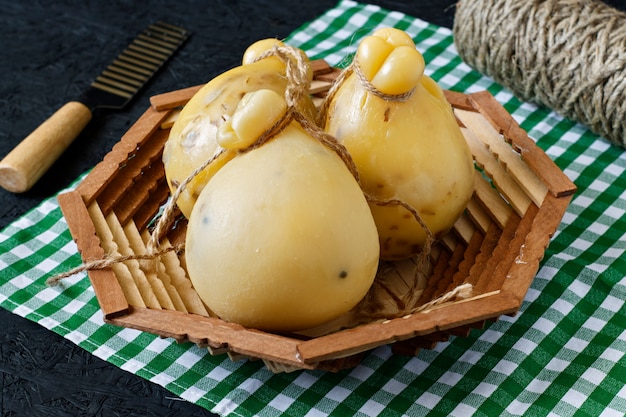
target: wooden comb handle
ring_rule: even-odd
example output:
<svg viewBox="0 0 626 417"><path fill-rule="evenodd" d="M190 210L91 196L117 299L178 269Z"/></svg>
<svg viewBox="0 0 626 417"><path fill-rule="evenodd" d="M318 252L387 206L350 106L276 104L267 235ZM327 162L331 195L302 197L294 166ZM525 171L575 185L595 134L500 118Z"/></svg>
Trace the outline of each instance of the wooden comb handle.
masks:
<svg viewBox="0 0 626 417"><path fill-rule="evenodd" d="M20 193L29 190L51 166L80 133L91 119L92 114L89 108L80 102L72 101L64 105L45 121L10 152L0 163L0 186L11 192Z"/></svg>

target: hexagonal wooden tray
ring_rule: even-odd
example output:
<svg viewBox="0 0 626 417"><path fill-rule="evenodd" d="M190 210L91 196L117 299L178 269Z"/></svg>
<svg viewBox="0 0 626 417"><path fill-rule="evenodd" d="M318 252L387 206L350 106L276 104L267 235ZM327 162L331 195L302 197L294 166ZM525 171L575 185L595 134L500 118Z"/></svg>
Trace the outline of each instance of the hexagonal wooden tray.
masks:
<svg viewBox="0 0 626 417"><path fill-rule="evenodd" d="M169 252L158 259L156 269L143 269L141 261L127 261L103 270L90 270L88 274L107 323L137 329L205 347L213 354L228 353L232 360L241 358L262 359L273 372L309 369L339 370L357 365L364 353L378 346L390 344L395 353L414 355L422 348L429 348L453 335L464 336L473 328L481 328L486 321L517 312L538 269L551 237L556 230L575 190L575 186L527 135L487 91L468 95L446 91L446 97L453 107L476 162L475 193L465 212L448 234L435 245L431 255L431 269L418 303L425 304L464 283L470 283L474 290L469 298L444 303L422 312L358 323L345 323L305 334L276 334L248 328L213 317L194 291L185 269L184 253ZM150 106L107 155L74 190L59 196L59 202L73 237L85 262L109 255L145 254L151 224L170 195L160 157L173 120L180 109L201 86L197 86L153 97ZM323 95L338 72L321 61L314 61L316 77L310 93ZM184 241L186 221L180 216L161 241L166 245ZM403 265L391 265L397 273Z"/></svg>

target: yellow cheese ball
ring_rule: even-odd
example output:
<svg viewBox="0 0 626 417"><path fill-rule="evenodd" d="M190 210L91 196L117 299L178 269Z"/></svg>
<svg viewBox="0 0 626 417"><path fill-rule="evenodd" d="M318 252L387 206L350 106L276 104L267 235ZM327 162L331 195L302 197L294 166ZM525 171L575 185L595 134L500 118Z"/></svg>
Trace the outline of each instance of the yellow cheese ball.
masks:
<svg viewBox="0 0 626 417"><path fill-rule="evenodd" d="M189 219L186 238L186 263L190 278L198 294L208 307L222 319L250 327L271 331L292 331L313 327L337 317L350 310L364 297L374 280L379 260L379 247L376 227L364 196L356 181L337 154L320 144L293 121L285 130L261 147L235 157L216 173L200 194Z"/></svg>
<svg viewBox="0 0 626 417"><path fill-rule="evenodd" d="M219 127L231 117L241 99L246 93L262 89L269 89L283 95L287 84L284 62L277 57L272 56L256 61L263 52L275 46L284 46L283 42L273 39L265 39L257 42L250 46L244 54L242 65L227 71L214 78L199 90L184 107L172 127L163 152L163 160L167 182L172 193L199 167L221 150L215 139ZM177 201L178 206L183 214L188 218L199 193L212 176L237 153L229 149L188 184ZM302 105L308 116L315 114L316 110L308 95Z"/></svg>
<svg viewBox="0 0 626 417"><path fill-rule="evenodd" d="M449 104L438 85L423 73L425 63L408 35L396 29L385 28L368 37L360 44L355 57L364 77L383 94L396 95L412 92L411 96L403 100L391 100L376 94L353 73L347 78L331 100L325 122L325 130L346 146L358 168L363 186L367 193L380 199L398 199L412 206L436 236L448 231L465 208L473 192L473 158ZM372 211L379 231L382 259L395 260L407 258L419 253L425 242L426 234L410 212L402 207L371 204ZM407 41L413 45L411 50L407 45Z"/></svg>

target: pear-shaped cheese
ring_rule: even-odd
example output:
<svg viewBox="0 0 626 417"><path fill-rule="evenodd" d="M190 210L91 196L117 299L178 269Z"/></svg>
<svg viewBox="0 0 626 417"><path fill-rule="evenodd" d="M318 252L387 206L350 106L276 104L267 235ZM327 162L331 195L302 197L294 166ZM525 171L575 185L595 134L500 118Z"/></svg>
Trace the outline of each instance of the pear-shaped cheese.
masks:
<svg viewBox="0 0 626 417"><path fill-rule="evenodd" d="M473 192L473 158L443 92L431 78L423 74L424 62L409 36L396 29L384 29L367 38L360 45L355 58L362 75L371 85L365 83L354 73L347 78L330 101L325 122L325 130L336 137L348 149L358 168L365 192L380 199L398 199L413 207L435 235L447 232L465 208ZM372 210L379 232L382 258L391 260L407 258L419 252L424 244L427 235L412 214L403 207L371 204ZM385 95L407 95L399 99L386 99Z"/></svg>
<svg viewBox="0 0 626 417"><path fill-rule="evenodd" d="M173 194L179 185L199 167L222 150L216 142L217 129L231 117L241 99L246 93L262 89L269 89L283 95L288 82L285 75L285 63L275 55L256 61L263 51L275 46L285 46L282 42L272 39L257 41L247 49L244 55L242 65L231 69L212 79L198 91L184 107L172 127L163 152L163 159L167 181ZM195 177L186 187L177 201L178 206L183 214L188 218L200 191L212 176L227 162L235 156L236 152L230 150L225 152L205 170ZM302 106L310 118L316 111L312 102L307 95Z"/></svg>
<svg viewBox="0 0 626 417"><path fill-rule="evenodd" d="M202 190L190 216L186 237L186 261L188 272L196 291L209 308L221 318L254 328L276 331L290 331L312 327L337 317L353 308L366 294L375 277L379 258L379 243L375 224L362 191L340 157L313 138L293 121L279 134L261 147L235 157L219 170ZM247 130L235 126L228 132L228 137Z"/></svg>

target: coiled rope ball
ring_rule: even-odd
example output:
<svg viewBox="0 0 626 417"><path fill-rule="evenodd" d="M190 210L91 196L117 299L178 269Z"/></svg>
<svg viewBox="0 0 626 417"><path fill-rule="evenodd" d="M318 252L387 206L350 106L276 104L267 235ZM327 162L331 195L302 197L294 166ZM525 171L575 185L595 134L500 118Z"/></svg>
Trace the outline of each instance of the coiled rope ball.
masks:
<svg viewBox="0 0 626 417"><path fill-rule="evenodd" d="M591 0L460 0L457 5L453 30L456 47L462 59L470 66L511 90L519 98L545 106L565 117L584 124L592 131L620 146L626 147L626 14L599 1Z"/></svg>

